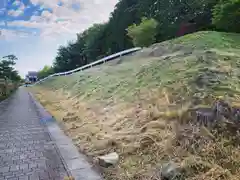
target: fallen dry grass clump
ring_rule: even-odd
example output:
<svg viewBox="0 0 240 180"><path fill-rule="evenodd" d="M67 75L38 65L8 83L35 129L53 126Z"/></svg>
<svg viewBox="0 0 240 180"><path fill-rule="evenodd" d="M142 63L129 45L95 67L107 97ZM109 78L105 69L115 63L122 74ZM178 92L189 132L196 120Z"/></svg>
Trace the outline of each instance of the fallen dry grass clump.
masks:
<svg viewBox="0 0 240 180"><path fill-rule="evenodd" d="M66 134L72 138L80 151L89 156L93 163L97 164L96 157L113 152L117 152L120 158L118 164L107 168L101 167L105 180L167 180L171 178L176 180L240 180L240 137L239 126L240 88L239 82L240 72L240 56L237 43L231 39L232 34L225 34L209 32L201 32L171 41L155 45L121 61L122 62L113 65L114 61L91 69L68 76L53 78L31 89L44 106L64 125ZM170 167L172 174L165 174ZM190 41L194 46L186 46Z"/></svg>

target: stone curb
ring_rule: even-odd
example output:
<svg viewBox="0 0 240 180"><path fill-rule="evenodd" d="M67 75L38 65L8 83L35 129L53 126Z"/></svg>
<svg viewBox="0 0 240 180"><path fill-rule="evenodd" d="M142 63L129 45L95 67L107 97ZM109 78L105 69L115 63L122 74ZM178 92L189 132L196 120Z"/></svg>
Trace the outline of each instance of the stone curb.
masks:
<svg viewBox="0 0 240 180"><path fill-rule="evenodd" d="M46 127L47 127L49 134L53 142L56 144L58 151L69 174L71 176L75 178L74 180L103 180L99 174L95 171L93 170L92 165L90 165L86 158L83 154L80 154L76 147L74 145L71 139L65 135L61 128L59 126L57 122L44 108L34 97L29 91L29 94L34 103L39 114L40 119L42 124L43 122Z"/></svg>

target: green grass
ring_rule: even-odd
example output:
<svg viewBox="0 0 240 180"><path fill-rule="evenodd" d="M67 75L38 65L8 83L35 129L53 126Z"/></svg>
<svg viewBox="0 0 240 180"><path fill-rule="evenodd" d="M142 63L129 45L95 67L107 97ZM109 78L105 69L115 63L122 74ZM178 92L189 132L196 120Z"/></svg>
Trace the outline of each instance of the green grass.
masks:
<svg viewBox="0 0 240 180"><path fill-rule="evenodd" d="M63 89L71 92L75 95L93 99L104 100L113 97L124 100L129 100L134 101L142 90L167 88L168 92L172 94L176 100L180 103L195 96L199 97L203 99L210 94L216 96L226 95L231 97L240 92L240 86L238 80L240 76L240 53L238 48L240 47L240 35L236 34L213 32L200 32L189 35L154 45L143 51L137 53L133 56L128 56L124 58L120 64L110 62L72 75L61 77L56 77L43 83L42 86L50 88L59 89L63 87ZM166 53L153 58L150 52L154 52L154 47L158 47L158 50L167 49ZM187 48L189 52L189 47L192 52L185 54ZM149 52L147 55L145 51Z"/></svg>
<svg viewBox="0 0 240 180"><path fill-rule="evenodd" d="M188 35L175 39L169 41L170 43L175 44L191 45L194 47L205 48L203 49L212 48L217 48L221 49L226 48L240 48L240 35L235 33L214 32L211 31L207 31L203 32L200 32Z"/></svg>

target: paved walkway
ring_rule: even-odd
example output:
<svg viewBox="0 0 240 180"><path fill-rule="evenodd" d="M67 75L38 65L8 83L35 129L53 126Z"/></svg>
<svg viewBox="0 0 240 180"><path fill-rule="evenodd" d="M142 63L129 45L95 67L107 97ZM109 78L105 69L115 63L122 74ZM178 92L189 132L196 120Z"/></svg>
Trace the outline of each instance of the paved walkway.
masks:
<svg viewBox="0 0 240 180"><path fill-rule="evenodd" d="M0 104L0 180L36 180L40 179L45 180L52 179L63 180L68 174L57 150L56 145L51 139L47 129L39 120L37 111L33 101L29 95L25 90L20 88L12 97Z"/></svg>

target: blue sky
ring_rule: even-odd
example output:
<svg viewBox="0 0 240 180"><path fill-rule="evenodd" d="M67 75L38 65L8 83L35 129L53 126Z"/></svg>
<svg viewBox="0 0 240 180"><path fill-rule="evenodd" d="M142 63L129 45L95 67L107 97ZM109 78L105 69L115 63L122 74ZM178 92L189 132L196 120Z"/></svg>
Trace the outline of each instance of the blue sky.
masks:
<svg viewBox="0 0 240 180"><path fill-rule="evenodd" d="M16 68L20 73L23 76L29 71L41 69L44 65L51 65L56 55L56 51L59 45L63 45L71 40L75 40L77 33L81 32L93 24L107 21L111 12L113 11L114 7L118 0L0 0L0 57L10 54L15 54L18 58Z"/></svg>

